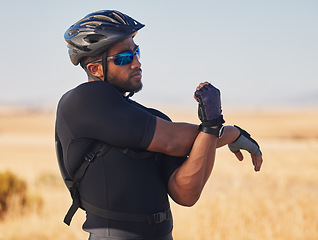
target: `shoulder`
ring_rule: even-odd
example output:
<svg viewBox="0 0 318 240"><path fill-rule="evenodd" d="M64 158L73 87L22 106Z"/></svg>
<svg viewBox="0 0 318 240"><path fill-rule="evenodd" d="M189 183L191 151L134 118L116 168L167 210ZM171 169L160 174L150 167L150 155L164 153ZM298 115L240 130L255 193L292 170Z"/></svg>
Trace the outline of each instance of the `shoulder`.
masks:
<svg viewBox="0 0 318 240"><path fill-rule="evenodd" d="M157 117L159 117L165 120L170 121L171 121L171 120L167 115L156 109L152 108L148 108L142 105L137 102L130 99L129 98L129 102L134 105L138 107L143 109L149 113Z"/></svg>
<svg viewBox="0 0 318 240"><path fill-rule="evenodd" d="M100 96L107 96L111 95L111 96L115 95L120 96L120 94L116 88L110 84L106 82L100 81L94 81L92 82L87 82L80 85L70 91L72 95L77 96L89 96L92 98Z"/></svg>
<svg viewBox="0 0 318 240"><path fill-rule="evenodd" d="M167 115L156 109L150 108L148 108L148 111L152 114L163 119L171 122L171 120Z"/></svg>
<svg viewBox="0 0 318 240"><path fill-rule="evenodd" d="M85 103L94 104L94 103L103 102L109 102L108 99L122 99L121 95L120 94L116 88L106 82L99 81L96 81L92 82L88 82L81 84L73 89L70 90L64 94L61 98L59 102L59 107L67 105L72 105L73 107L76 105L81 105Z"/></svg>

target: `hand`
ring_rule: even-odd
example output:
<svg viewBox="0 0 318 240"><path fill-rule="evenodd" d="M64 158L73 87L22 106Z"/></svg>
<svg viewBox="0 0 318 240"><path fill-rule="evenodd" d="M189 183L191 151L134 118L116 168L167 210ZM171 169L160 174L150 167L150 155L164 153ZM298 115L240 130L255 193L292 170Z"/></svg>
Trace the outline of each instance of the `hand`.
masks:
<svg viewBox="0 0 318 240"><path fill-rule="evenodd" d="M243 155L240 150L242 150L240 149L246 150L251 154L252 162L254 166L254 170L259 172L263 161L262 156L262 152L261 154L260 148L257 142L252 138L251 137L249 133L242 129L237 126L234 126L240 130L240 135L233 143L229 143L228 146L231 151L235 154L238 159L238 160L242 161L243 159Z"/></svg>
<svg viewBox="0 0 318 240"><path fill-rule="evenodd" d="M210 127L222 125L224 122L222 114L220 95L220 91L209 83L208 82L204 82L199 85L196 89L195 96L194 94L195 98L199 103L198 110L198 114L199 118L203 124L201 125L208 127Z"/></svg>

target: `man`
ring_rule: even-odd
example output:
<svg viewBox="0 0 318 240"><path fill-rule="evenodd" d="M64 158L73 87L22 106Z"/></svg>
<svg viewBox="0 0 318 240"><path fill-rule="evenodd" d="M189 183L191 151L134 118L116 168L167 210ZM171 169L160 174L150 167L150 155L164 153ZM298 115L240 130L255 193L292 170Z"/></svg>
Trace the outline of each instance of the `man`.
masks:
<svg viewBox="0 0 318 240"><path fill-rule="evenodd" d="M262 162L262 157L258 144L243 130L237 127L223 126L224 121L221 112L220 91L207 82L202 83L196 88L195 97L199 104L199 116L202 122L201 126L185 123L174 123L164 114L154 109L147 108L133 101L129 98L142 88L142 75L139 46L135 44L133 37L144 25L126 15L116 11L100 11L88 15L70 27L65 34L71 60L74 65L81 64L90 80L67 92L60 100L57 111L56 128L56 138L58 159L63 177L72 192L74 202L66 221L68 224L77 207L81 206L87 211L87 217L82 229L89 232L91 240L104 239L152 239L161 240L172 239L172 217L167 194L177 203L186 206L191 206L196 203L213 168L216 148L229 144L230 149L242 160L240 149L248 150L251 154L255 170L259 172Z"/></svg>

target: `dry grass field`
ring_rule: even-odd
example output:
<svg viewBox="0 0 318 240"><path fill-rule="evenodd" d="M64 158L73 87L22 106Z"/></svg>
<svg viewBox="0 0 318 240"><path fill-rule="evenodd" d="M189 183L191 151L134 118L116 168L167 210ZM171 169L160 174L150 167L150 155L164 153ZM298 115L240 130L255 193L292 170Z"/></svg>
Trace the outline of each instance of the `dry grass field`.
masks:
<svg viewBox="0 0 318 240"><path fill-rule="evenodd" d="M226 147L218 150L216 163L210 179L207 184L199 202L193 208L184 208L172 203L174 215L174 239L179 240L197 239L208 240L263 240L276 239L283 240L318 239L318 109L303 111L252 111L224 113L228 124L236 124L249 130L261 145L264 158L264 162L261 172L255 173L247 153L243 162L238 162ZM70 227L66 226L62 221L71 201L69 194L64 186L60 176L54 150L54 113L20 110L0 109L0 172L9 170L27 182L29 192L35 196L40 196L43 200L42 210L30 209L21 214L18 206L12 208L0 223L0 240L52 240L87 239L88 235L80 229L85 216L83 212L77 212ZM196 123L196 116L189 117L185 114L173 112L172 117L175 121L188 121Z"/></svg>

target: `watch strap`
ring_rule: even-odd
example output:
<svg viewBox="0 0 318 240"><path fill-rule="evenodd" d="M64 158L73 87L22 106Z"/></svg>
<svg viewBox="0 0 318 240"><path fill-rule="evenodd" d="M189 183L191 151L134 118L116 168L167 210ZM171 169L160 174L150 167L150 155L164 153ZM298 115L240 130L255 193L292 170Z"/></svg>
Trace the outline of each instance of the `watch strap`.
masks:
<svg viewBox="0 0 318 240"><path fill-rule="evenodd" d="M221 125L216 128L214 128L203 126L202 123L199 127L199 131L209 134L213 135L219 138L222 136L223 133L223 129L224 127L225 126Z"/></svg>

